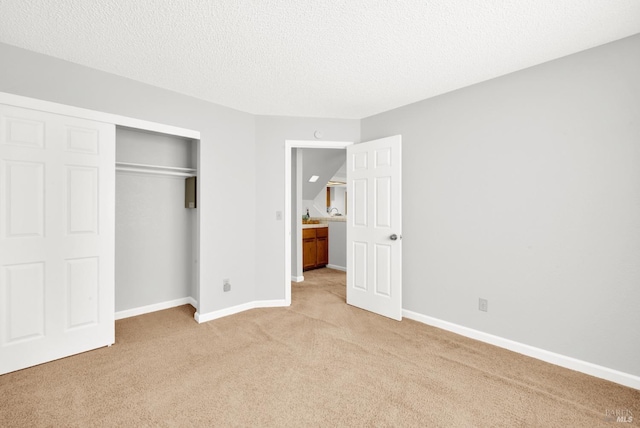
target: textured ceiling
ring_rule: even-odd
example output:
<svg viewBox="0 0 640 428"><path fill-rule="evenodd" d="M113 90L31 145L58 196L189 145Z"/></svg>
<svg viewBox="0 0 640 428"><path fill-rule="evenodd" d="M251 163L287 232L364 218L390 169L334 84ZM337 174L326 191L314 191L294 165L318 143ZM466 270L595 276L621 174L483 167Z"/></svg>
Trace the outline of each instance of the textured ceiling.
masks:
<svg viewBox="0 0 640 428"><path fill-rule="evenodd" d="M0 0L0 41L255 114L321 117L362 118L631 35L640 33L640 0L336 0L332 1L283 0Z"/></svg>

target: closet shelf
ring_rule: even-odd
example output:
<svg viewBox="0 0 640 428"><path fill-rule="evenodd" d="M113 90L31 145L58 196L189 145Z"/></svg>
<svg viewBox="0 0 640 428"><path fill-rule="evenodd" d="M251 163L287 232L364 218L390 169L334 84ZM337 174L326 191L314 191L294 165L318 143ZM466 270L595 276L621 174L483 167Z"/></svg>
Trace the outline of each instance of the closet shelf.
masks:
<svg viewBox="0 0 640 428"><path fill-rule="evenodd" d="M143 164L120 162L116 162L116 171L130 172L147 174L162 175L185 177L190 177L196 175L196 169L190 168L174 167Z"/></svg>

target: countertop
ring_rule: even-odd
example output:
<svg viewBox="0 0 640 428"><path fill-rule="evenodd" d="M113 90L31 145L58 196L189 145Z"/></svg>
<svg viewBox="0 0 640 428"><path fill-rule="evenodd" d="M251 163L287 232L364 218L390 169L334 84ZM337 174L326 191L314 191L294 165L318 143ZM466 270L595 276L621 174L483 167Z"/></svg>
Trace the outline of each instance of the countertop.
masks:
<svg viewBox="0 0 640 428"><path fill-rule="evenodd" d="M302 224L303 229L311 228L328 227L328 222L346 222L346 216L335 216L331 217L312 217L311 220L315 221L319 221L319 223L311 224Z"/></svg>
<svg viewBox="0 0 640 428"><path fill-rule="evenodd" d="M326 224L319 223L321 224L302 224L302 229L319 228L324 228L328 227L328 224L324 223Z"/></svg>
<svg viewBox="0 0 640 428"><path fill-rule="evenodd" d="M347 217L345 216L334 216L332 217L328 217L321 220L321 221L323 220L327 222L346 222Z"/></svg>

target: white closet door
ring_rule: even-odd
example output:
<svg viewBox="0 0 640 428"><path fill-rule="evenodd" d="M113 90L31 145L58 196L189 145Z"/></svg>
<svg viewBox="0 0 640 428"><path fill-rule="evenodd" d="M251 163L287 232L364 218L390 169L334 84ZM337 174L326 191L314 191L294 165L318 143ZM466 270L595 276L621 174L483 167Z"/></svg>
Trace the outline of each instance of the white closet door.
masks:
<svg viewBox="0 0 640 428"><path fill-rule="evenodd" d="M0 105L0 374L6 373L114 343L114 237L115 171L115 125L102 123L4 105Z"/></svg>

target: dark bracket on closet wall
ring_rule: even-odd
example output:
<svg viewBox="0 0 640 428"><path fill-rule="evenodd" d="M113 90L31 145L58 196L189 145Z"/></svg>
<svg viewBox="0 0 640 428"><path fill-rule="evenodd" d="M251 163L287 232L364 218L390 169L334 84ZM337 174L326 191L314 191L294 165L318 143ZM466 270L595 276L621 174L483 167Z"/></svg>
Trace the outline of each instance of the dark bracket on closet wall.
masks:
<svg viewBox="0 0 640 428"><path fill-rule="evenodd" d="M197 208L196 184L197 177L193 176L194 177L189 177L185 179L185 208Z"/></svg>

